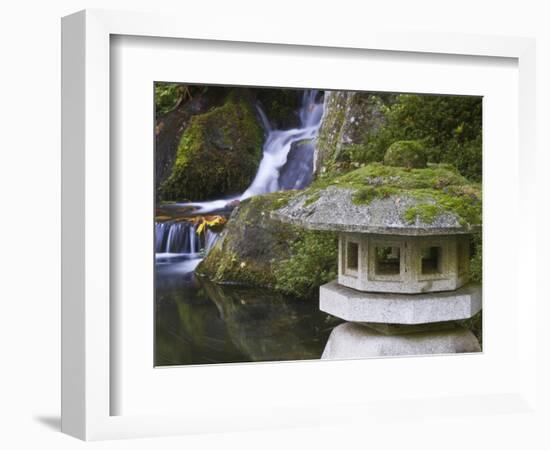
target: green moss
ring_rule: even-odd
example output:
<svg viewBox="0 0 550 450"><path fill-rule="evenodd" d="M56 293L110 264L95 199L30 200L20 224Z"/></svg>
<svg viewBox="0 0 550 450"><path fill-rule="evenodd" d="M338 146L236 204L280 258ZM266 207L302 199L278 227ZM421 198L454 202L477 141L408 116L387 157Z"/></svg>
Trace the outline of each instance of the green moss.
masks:
<svg viewBox="0 0 550 450"><path fill-rule="evenodd" d="M392 166L411 168L425 168L427 164L427 154L421 142L412 140L410 141L395 141L387 150L384 157L384 164Z"/></svg>
<svg viewBox="0 0 550 450"><path fill-rule="evenodd" d="M471 244L471 255L469 267L469 278L471 281L481 283L482 281L482 233L476 233L472 235Z"/></svg>
<svg viewBox="0 0 550 450"><path fill-rule="evenodd" d="M482 173L482 101L481 97L401 94L392 97L381 109L384 119L382 127L369 135L369 138L355 148L350 155L353 161L364 162L381 161L386 150L393 142L407 140L421 141L426 149L428 162L437 163L450 163L469 179L480 182Z"/></svg>
<svg viewBox="0 0 550 450"><path fill-rule="evenodd" d="M318 201L320 197L320 193L317 191L315 191L308 197L304 203L304 206L308 206Z"/></svg>
<svg viewBox="0 0 550 450"><path fill-rule="evenodd" d="M155 85L155 110L157 116L162 116L173 110L179 104L183 98L185 86L178 83L173 83L157 82Z"/></svg>
<svg viewBox="0 0 550 450"><path fill-rule="evenodd" d="M400 192L399 190L393 187L387 186L365 186L358 189L353 195L352 199L353 203L358 205L362 204L367 205L371 203L374 199L381 198L387 198Z"/></svg>
<svg viewBox="0 0 550 450"><path fill-rule="evenodd" d="M291 246L289 258L278 261L274 268L277 289L294 296L301 298L310 298L315 296L319 286L336 278L337 274L338 241L336 233L328 232L302 230L297 231L297 235Z"/></svg>
<svg viewBox="0 0 550 450"><path fill-rule="evenodd" d="M180 139L175 162L171 174L160 188L162 200L180 200L184 199L201 200L241 192L250 184L256 172L261 156L263 133L251 105L246 99L229 96L223 105L215 108L204 114L194 116Z"/></svg>
<svg viewBox="0 0 550 450"><path fill-rule="evenodd" d="M410 223L414 223L418 217L422 222L432 224L436 217L442 213L443 209L439 205L435 204L428 204L423 204L409 208L405 213L405 220Z"/></svg>

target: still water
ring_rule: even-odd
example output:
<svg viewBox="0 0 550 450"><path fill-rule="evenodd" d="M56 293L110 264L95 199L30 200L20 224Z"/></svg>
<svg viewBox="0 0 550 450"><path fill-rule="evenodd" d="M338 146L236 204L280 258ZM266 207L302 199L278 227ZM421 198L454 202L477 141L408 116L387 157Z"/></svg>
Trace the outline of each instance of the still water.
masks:
<svg viewBox="0 0 550 450"><path fill-rule="evenodd" d="M287 297L269 290L235 286L221 286L195 276L193 270L201 259L184 257L158 261L156 269L155 366L245 362L319 359L332 328L340 322L336 319L319 311L317 300L305 301Z"/></svg>

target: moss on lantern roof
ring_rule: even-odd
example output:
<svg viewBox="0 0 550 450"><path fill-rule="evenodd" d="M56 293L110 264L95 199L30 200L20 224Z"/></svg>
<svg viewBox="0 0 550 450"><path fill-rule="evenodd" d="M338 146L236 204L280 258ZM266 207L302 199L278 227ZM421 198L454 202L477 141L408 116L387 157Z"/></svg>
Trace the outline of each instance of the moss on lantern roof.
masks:
<svg viewBox="0 0 550 450"><path fill-rule="evenodd" d="M411 168L390 166L381 164L370 164L343 175L319 180L306 190L289 201L287 205L273 212L273 216L285 222L298 224L310 229L364 232L386 234L447 234L472 232L481 225L482 208L481 185L470 182L460 175L452 166L431 164L424 168Z"/></svg>

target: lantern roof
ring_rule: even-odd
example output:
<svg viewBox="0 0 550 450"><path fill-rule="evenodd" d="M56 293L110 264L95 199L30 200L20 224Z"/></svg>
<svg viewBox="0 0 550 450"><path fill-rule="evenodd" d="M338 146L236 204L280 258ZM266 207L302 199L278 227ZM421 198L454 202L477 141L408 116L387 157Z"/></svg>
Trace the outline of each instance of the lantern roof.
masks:
<svg viewBox="0 0 550 450"><path fill-rule="evenodd" d="M272 217L287 223L298 225L308 229L347 232L396 235L440 235L472 233L481 227L481 185L470 182L449 166L433 165L418 169L407 169L399 167L390 167L379 164L371 164L330 180L319 180L306 190L294 197L284 206L272 212Z"/></svg>

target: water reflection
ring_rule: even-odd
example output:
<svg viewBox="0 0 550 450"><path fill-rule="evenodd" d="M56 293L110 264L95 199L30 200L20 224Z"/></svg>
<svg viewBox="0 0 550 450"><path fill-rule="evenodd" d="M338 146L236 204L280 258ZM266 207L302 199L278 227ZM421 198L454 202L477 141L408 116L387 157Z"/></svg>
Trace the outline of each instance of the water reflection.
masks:
<svg viewBox="0 0 550 450"><path fill-rule="evenodd" d="M292 299L267 290L233 286L221 286L196 277L189 269L196 261L192 260L183 260L175 263L157 264L156 293L156 339L155 362L156 366L261 361L270 361L316 359L320 357L331 330L339 321L319 311L317 302Z"/></svg>

